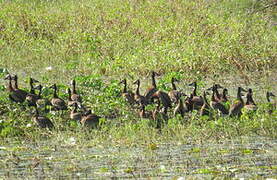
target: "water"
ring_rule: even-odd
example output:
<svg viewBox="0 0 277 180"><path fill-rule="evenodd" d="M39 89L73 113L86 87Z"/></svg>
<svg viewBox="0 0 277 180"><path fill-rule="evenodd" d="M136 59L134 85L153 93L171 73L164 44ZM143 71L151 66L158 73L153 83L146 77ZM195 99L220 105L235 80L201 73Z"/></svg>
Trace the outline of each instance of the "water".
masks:
<svg viewBox="0 0 277 180"><path fill-rule="evenodd" d="M277 177L277 140L261 137L244 137L238 139L213 143L195 144L191 143L185 144L179 142L163 144L158 144L156 148L149 148L148 144L136 146L138 147L115 146L87 146L83 144L79 144L71 139L67 140L63 143L54 143L47 140L43 142L34 144L27 143L17 144L12 144L8 146L1 146L0 151L0 177L9 178L34 178L38 179L61 178L85 179L105 177L106 178L151 178L193 177L198 178L203 177L207 178L212 177L251 178L252 177Z"/></svg>

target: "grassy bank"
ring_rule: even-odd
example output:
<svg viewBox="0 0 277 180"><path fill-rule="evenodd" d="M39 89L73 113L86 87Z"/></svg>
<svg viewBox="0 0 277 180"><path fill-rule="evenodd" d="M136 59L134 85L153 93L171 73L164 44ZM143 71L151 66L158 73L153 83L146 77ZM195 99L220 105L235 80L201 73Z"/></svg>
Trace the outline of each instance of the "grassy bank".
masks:
<svg viewBox="0 0 277 180"><path fill-rule="evenodd" d="M258 3L250 0L235 1L119 1L93 1L1 1L0 22L0 66L8 68L12 72L18 71L26 75L32 75L60 81L68 80L72 75L89 74L95 74L113 76L122 76L127 75L134 76L143 75L150 70L154 70L165 73L174 71L201 75L205 74L212 75L218 75L222 73L240 73L246 79L249 71L254 72L258 71L263 75L268 75L272 70L276 71L276 25L275 9L271 7L263 10L263 7L274 2L267 1ZM44 69L50 66L54 69L49 72Z"/></svg>

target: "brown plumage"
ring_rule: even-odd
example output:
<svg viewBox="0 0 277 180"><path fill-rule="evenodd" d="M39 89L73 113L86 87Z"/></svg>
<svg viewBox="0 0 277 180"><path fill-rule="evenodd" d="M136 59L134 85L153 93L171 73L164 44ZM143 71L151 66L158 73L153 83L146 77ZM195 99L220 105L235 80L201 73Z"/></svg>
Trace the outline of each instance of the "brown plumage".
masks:
<svg viewBox="0 0 277 180"><path fill-rule="evenodd" d="M151 113L150 112L145 110L145 105L142 104L140 108L139 113L140 118L151 118Z"/></svg>
<svg viewBox="0 0 277 180"><path fill-rule="evenodd" d="M253 92L251 88L249 88L246 96L247 99L245 105L244 104L244 109L246 109L248 111L255 111L257 110L257 106L254 101L253 98Z"/></svg>
<svg viewBox="0 0 277 180"><path fill-rule="evenodd" d="M128 103L133 104L135 103L134 94L133 92L127 90L127 81L128 80L124 79L119 83L121 84L125 85L124 86L123 90L121 96L122 94L122 96Z"/></svg>
<svg viewBox="0 0 277 180"><path fill-rule="evenodd" d="M204 103L201 108L200 111L200 116L202 116L206 115L210 116L212 114L211 110L212 111L211 107L208 102L207 99L206 94L207 96L207 92L205 90L203 93L203 97Z"/></svg>
<svg viewBox="0 0 277 180"><path fill-rule="evenodd" d="M181 97L178 97L179 101L178 99L178 103L175 109L174 110L174 115L175 117L178 113L179 114L183 117L184 117L186 110L185 106L184 105L183 101Z"/></svg>
<svg viewBox="0 0 277 180"><path fill-rule="evenodd" d="M99 125L99 120L101 117L97 115L92 113L90 109L82 118L81 121L81 123L84 127L95 128Z"/></svg>
<svg viewBox="0 0 277 180"><path fill-rule="evenodd" d="M140 105L143 105L141 104L146 105L147 103L147 101L145 97L140 94L140 81L139 79L137 80L132 84L136 84L137 86L136 91L134 97L136 103Z"/></svg>
<svg viewBox="0 0 277 180"><path fill-rule="evenodd" d="M218 97L218 93L217 95L218 91L217 90L218 86L216 85L214 85L212 89L213 92L211 100L211 104L210 104L213 109L217 111L221 114L224 115L228 115L229 113L229 112L225 107L224 105L219 102L221 100L218 98L216 98L216 96Z"/></svg>
<svg viewBox="0 0 277 180"><path fill-rule="evenodd" d="M192 98L190 100L192 104L193 105L191 105L193 109L197 110L201 109L202 106L204 102L202 97L201 96L197 96L197 82L192 82L194 83L189 84L189 86L193 86L194 88L193 92L192 93Z"/></svg>
<svg viewBox="0 0 277 180"><path fill-rule="evenodd" d="M22 103L23 102L24 102L28 93L24 90L20 89L19 90L18 83L18 77L16 74L13 78L14 82L14 91L20 98Z"/></svg>
<svg viewBox="0 0 277 180"><path fill-rule="evenodd" d="M237 98L235 102L234 102L230 108L229 112L229 116L240 116L241 114L241 110L244 106L244 102L242 98L242 91L246 92L246 90L242 89L244 88L238 87L237 94Z"/></svg>
<svg viewBox="0 0 277 180"><path fill-rule="evenodd" d="M162 124L167 122L168 118L167 114L163 111L161 110L160 103L159 99L157 99L157 104L153 112L152 113L152 118L154 121L156 126L154 126L158 129L161 129L162 125Z"/></svg>
<svg viewBox="0 0 277 180"><path fill-rule="evenodd" d="M48 104L49 106L52 105L50 101L48 99L44 98L43 99L41 95L42 93L42 88L43 88L41 84L37 86L36 85L35 89L39 90L37 102L36 100L36 104L39 108L43 108L44 106L44 111L46 112L50 111L47 109Z"/></svg>
<svg viewBox="0 0 277 180"><path fill-rule="evenodd" d="M40 82L32 78L30 78L29 81L30 88L30 92L28 93L26 97L26 101L28 102L28 106L36 106L36 102L40 97L36 94L35 93L35 89L33 85L33 83L35 83Z"/></svg>
<svg viewBox="0 0 277 180"><path fill-rule="evenodd" d="M77 95L76 86L76 81L74 80L71 81L72 88L72 92L71 97L72 101L79 102L81 104L82 103L82 99L80 95L78 93Z"/></svg>
<svg viewBox="0 0 277 180"><path fill-rule="evenodd" d="M33 118L31 119L41 128L47 128L51 129L55 127L54 126L50 119L44 116L39 115L39 112L37 107L35 106L36 113L35 114Z"/></svg>
<svg viewBox="0 0 277 180"><path fill-rule="evenodd" d="M70 119L74 120L79 121L82 119L82 113L77 111L78 107L78 105L75 101L74 106L73 110L70 112Z"/></svg>
<svg viewBox="0 0 277 180"><path fill-rule="evenodd" d="M173 104L174 102L174 104L178 102L178 98L180 97L181 93L181 92L177 90L175 83L175 82L179 82L178 81L176 78L172 77L171 81L172 87L172 89L169 93L168 91L168 96L169 96L172 102Z"/></svg>
<svg viewBox="0 0 277 180"><path fill-rule="evenodd" d="M152 71L151 73L151 77L152 83L151 87L150 87L146 90L145 95L144 95L148 103L149 103L153 102L153 98L152 96L156 93L158 89L157 88L156 82L155 78L157 74L158 75L156 72Z"/></svg>
<svg viewBox="0 0 277 180"><path fill-rule="evenodd" d="M163 106L163 110L166 114L168 109L168 108L172 108L172 103L170 98L166 92L159 90L157 91L156 91L155 95L154 93L152 97L154 98L158 98L161 103Z"/></svg>
<svg viewBox="0 0 277 180"><path fill-rule="evenodd" d="M221 96L220 97L220 102L224 102L222 103L228 102L228 96L227 98L228 90L229 89L224 88Z"/></svg>
<svg viewBox="0 0 277 180"><path fill-rule="evenodd" d="M54 84L49 88L53 88L54 90L53 97L50 102L51 102L52 107L53 105L54 110L66 110L67 108L66 104L64 100L58 97L57 92L57 88L56 84Z"/></svg>
<svg viewBox="0 0 277 180"><path fill-rule="evenodd" d="M9 93L9 99L14 102L20 103L24 102L25 99L22 98L19 93L17 93L12 85L12 77L9 73L4 79L4 80L8 80L9 82L8 87L7 85L7 90Z"/></svg>

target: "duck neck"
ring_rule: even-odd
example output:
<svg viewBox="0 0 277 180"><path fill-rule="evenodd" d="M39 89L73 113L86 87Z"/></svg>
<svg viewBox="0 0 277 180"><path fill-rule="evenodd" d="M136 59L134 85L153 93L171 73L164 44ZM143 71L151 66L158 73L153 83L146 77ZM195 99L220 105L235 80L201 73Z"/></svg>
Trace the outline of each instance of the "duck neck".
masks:
<svg viewBox="0 0 277 180"><path fill-rule="evenodd" d="M76 84L74 80L72 87L73 85L72 89L73 93L72 91L73 94L77 94L76 89Z"/></svg>
<svg viewBox="0 0 277 180"><path fill-rule="evenodd" d="M140 95L140 81L138 81L137 84L136 95Z"/></svg>
<svg viewBox="0 0 277 180"><path fill-rule="evenodd" d="M226 91L223 91L222 97L223 99L227 99Z"/></svg>
<svg viewBox="0 0 277 180"><path fill-rule="evenodd" d="M155 89L157 87L156 84L155 78L155 74L153 74L152 77L152 85Z"/></svg>
<svg viewBox="0 0 277 180"><path fill-rule="evenodd" d="M68 101L72 101L71 95L72 95L70 90L68 90Z"/></svg>
<svg viewBox="0 0 277 180"><path fill-rule="evenodd" d="M124 81L124 86L123 93L127 93L127 83L128 82Z"/></svg>
<svg viewBox="0 0 277 180"><path fill-rule="evenodd" d="M267 93L266 99L267 98L268 103L270 103L270 97Z"/></svg>
<svg viewBox="0 0 277 180"><path fill-rule="evenodd" d="M14 89L18 89L18 81L16 77L14 80Z"/></svg>
<svg viewBox="0 0 277 180"><path fill-rule="evenodd" d="M31 78L30 80L30 84L29 82L30 88L30 92L31 94L35 94L35 89L34 91L33 82Z"/></svg>
<svg viewBox="0 0 277 180"><path fill-rule="evenodd" d="M192 94L194 95L192 96L197 96L197 84L195 82L194 87L194 89Z"/></svg>
<svg viewBox="0 0 277 180"><path fill-rule="evenodd" d="M57 91L57 87L55 85L54 90L53 97L56 98L58 98Z"/></svg>
<svg viewBox="0 0 277 180"><path fill-rule="evenodd" d="M220 96L217 88L215 88L215 95L219 100Z"/></svg>
<svg viewBox="0 0 277 180"><path fill-rule="evenodd" d="M176 86L174 82L174 79L171 80L173 90L177 90Z"/></svg>
<svg viewBox="0 0 277 180"><path fill-rule="evenodd" d="M244 103L241 95L241 89L239 87L237 94L237 100L242 101L240 102Z"/></svg>
<svg viewBox="0 0 277 180"><path fill-rule="evenodd" d="M14 90L12 86L12 81L10 77L8 87L8 91L10 91L10 92Z"/></svg>

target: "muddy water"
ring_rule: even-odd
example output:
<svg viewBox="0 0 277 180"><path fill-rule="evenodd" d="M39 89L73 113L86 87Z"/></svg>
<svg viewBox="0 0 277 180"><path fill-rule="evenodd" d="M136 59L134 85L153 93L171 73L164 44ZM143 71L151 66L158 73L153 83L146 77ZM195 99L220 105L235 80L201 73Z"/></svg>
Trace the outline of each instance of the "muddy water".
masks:
<svg viewBox="0 0 277 180"><path fill-rule="evenodd" d="M206 178L219 177L242 178L277 178L277 140L270 139L262 137L244 137L239 139L214 143L195 144L191 143L185 144L180 143L151 145L138 145L138 147L126 147L118 146L112 147L106 146L97 146L91 147L78 144L74 138L70 138L57 144L47 141L38 144L18 143L0 147L0 177L7 178L33 178L40 179L59 178L66 179L71 178L75 179L108 178L161 178L159 177L170 178L193 177L198 178L202 177Z"/></svg>

